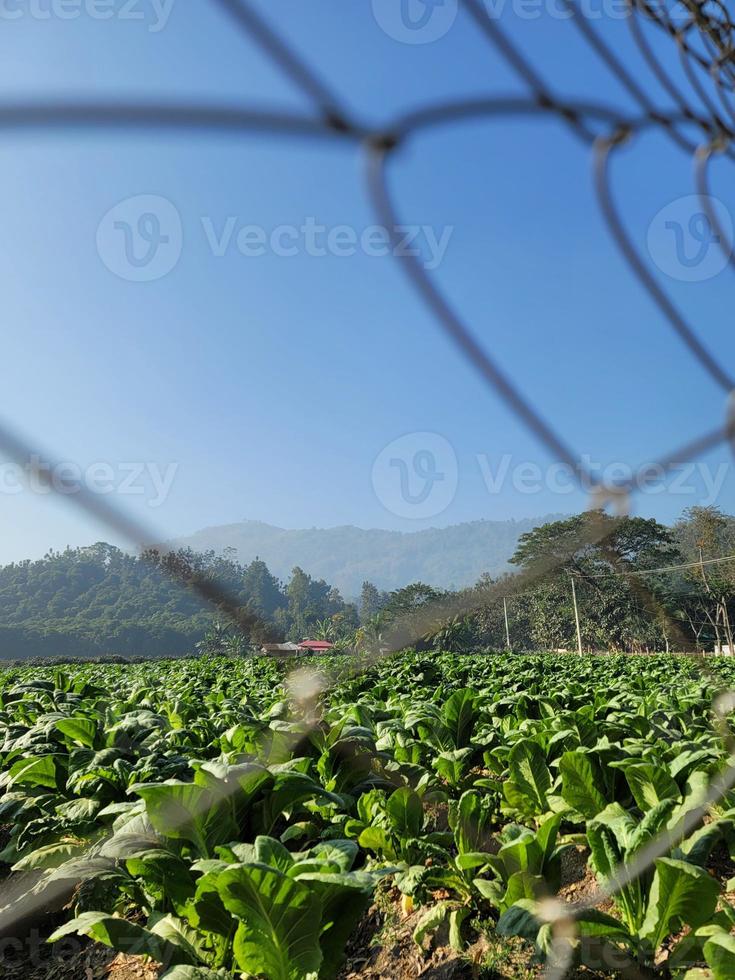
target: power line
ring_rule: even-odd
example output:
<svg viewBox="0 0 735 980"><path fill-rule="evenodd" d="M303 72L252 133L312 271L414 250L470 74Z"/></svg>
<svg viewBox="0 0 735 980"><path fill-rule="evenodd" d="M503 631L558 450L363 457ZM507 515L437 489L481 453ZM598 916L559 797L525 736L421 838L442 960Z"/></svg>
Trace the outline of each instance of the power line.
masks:
<svg viewBox="0 0 735 980"><path fill-rule="evenodd" d="M730 555L717 558L700 560L692 562L671 565L650 569L635 569L620 571L612 571L579 575L577 572L577 577L584 578L598 578L618 576L628 577L631 576L642 576L695 568L725 563L731 561L735 561L735 555Z"/></svg>

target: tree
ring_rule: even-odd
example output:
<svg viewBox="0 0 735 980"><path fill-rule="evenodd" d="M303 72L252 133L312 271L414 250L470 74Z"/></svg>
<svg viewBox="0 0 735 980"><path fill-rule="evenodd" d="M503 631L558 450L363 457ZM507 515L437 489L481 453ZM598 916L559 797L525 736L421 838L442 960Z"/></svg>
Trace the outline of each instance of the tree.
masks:
<svg viewBox="0 0 735 980"><path fill-rule="evenodd" d="M379 591L374 584L366 580L362 585L359 606L361 623L364 623L370 620L380 612L387 602L387 594Z"/></svg>
<svg viewBox="0 0 735 980"><path fill-rule="evenodd" d="M695 507L686 509L674 528L674 534L685 561L692 564L692 568L683 570L678 580L679 604L699 643L711 636L718 647L725 641L732 653L734 648L732 623L735 594L735 563L729 562L706 564L710 560L735 553L735 519L714 507Z"/></svg>
<svg viewBox="0 0 735 980"><path fill-rule="evenodd" d="M277 610L286 606L287 600L279 581L269 570L265 563L257 557L244 569L242 587L248 598L248 605L251 610L263 618L272 618Z"/></svg>
<svg viewBox="0 0 735 980"><path fill-rule="evenodd" d="M666 589L656 577L642 578L625 572L640 572L680 561L680 554L671 531L653 519L612 517L599 510L541 526L521 536L511 562L522 567L536 584L532 586L529 600L532 639L543 648L571 647L576 640L569 577L575 575L580 604L584 606L583 641L592 648L645 650L668 645L670 633L675 633L679 642L687 642L669 616L663 617L661 612L667 608ZM662 630L663 621L668 624L668 632Z"/></svg>

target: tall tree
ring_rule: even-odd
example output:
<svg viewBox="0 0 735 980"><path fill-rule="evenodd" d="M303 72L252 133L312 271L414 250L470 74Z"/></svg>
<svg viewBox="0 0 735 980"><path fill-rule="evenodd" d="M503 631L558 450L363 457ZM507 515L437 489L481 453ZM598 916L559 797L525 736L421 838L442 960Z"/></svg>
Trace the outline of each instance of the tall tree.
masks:
<svg viewBox="0 0 735 980"><path fill-rule="evenodd" d="M387 596L385 592L380 592L374 584L366 580L362 585L359 605L360 615L360 619L363 624L373 619L381 610L385 605L387 601Z"/></svg>

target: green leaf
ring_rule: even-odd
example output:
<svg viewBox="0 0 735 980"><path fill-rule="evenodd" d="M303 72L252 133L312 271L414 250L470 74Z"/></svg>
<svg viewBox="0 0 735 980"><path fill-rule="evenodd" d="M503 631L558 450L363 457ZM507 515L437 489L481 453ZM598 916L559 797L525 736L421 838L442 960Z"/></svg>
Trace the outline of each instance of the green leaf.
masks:
<svg viewBox="0 0 735 980"><path fill-rule="evenodd" d="M148 925L150 933L170 943L181 951L181 957L187 962L199 962L204 948L203 937L182 919L172 915L164 915L153 913L149 919Z"/></svg>
<svg viewBox="0 0 735 980"><path fill-rule="evenodd" d="M60 805L56 810L56 815L62 819L67 824L74 824L90 822L94 820L101 806L100 801L93 799L83 799L73 800L67 803Z"/></svg>
<svg viewBox="0 0 735 980"><path fill-rule="evenodd" d="M294 864L294 858L288 850L279 840L266 836L259 836L255 838L254 849L254 861L272 867L286 875Z"/></svg>
<svg viewBox="0 0 735 980"><path fill-rule="evenodd" d="M335 839L322 842L313 847L309 853L312 858L337 864L342 872L349 872L353 865L359 853L359 846L354 840L340 839Z"/></svg>
<svg viewBox="0 0 735 980"><path fill-rule="evenodd" d="M522 871L534 874L540 874L543 869L543 853L536 837L532 832L526 830L516 838L503 845L496 856L496 860L493 864L497 871L498 866L496 862L500 861L502 865L502 875L506 883L515 872Z"/></svg>
<svg viewBox="0 0 735 980"><path fill-rule="evenodd" d="M400 787L387 800L386 809L396 833L403 838L415 838L420 835L424 818L422 802L417 793L408 787Z"/></svg>
<svg viewBox="0 0 735 980"><path fill-rule="evenodd" d="M539 899L548 889L542 876L529 874L523 870L510 875L505 893L502 898L499 908L501 913L506 911L520 900L525 899Z"/></svg>
<svg viewBox="0 0 735 980"><path fill-rule="evenodd" d="M179 965L161 975L160 980L234 980L234 975L225 971L216 971L201 967L185 966Z"/></svg>
<svg viewBox="0 0 735 980"><path fill-rule="evenodd" d="M626 845L629 857L633 855L661 832L668 826L672 813L677 805L676 800L666 799L655 805L646 813L641 821L629 836Z"/></svg>
<svg viewBox="0 0 735 980"><path fill-rule="evenodd" d="M609 879L630 847L637 829L636 820L617 802L609 805L587 824L587 836L591 851L592 861L596 871L606 879Z"/></svg>
<svg viewBox="0 0 735 980"><path fill-rule="evenodd" d="M551 858L555 847L559 829L564 816L564 812L559 812L548 818L541 824L536 834L536 838L542 853L542 858L544 866Z"/></svg>
<svg viewBox="0 0 735 980"><path fill-rule="evenodd" d="M471 852L478 852L488 847L490 840L488 828L491 816L491 810L483 801L482 795L476 790L467 790L459 799L453 819L454 837L459 855Z"/></svg>
<svg viewBox="0 0 735 980"><path fill-rule="evenodd" d="M674 799L678 800L681 794L677 784L666 769L651 763L626 763L618 767L622 769L638 808L644 813L662 801L668 799Z"/></svg>
<svg viewBox="0 0 735 980"><path fill-rule="evenodd" d="M158 849L145 851L127 859L126 866L129 874L141 880L151 894L155 895L164 905L168 900L179 914L183 914L184 908L195 892L195 882L187 863L181 858L167 850Z"/></svg>
<svg viewBox="0 0 735 980"><path fill-rule="evenodd" d="M23 758L14 763L9 770L9 776L8 789L16 784L25 784L54 789L58 788L56 757L51 754L38 757Z"/></svg>
<svg viewBox="0 0 735 980"><path fill-rule="evenodd" d="M479 715L476 705L477 695L475 691L467 688L455 691L448 699L441 710L441 719L455 749L465 748L470 742L474 725Z"/></svg>
<svg viewBox="0 0 735 980"><path fill-rule="evenodd" d="M494 856L484 852L467 852L463 854L458 854L455 860L456 866L462 870L470 870L486 866L492 863L490 859Z"/></svg>
<svg viewBox="0 0 735 980"><path fill-rule="evenodd" d="M676 931L681 923L685 923L695 929L704 924L714 913L720 889L717 881L702 869L682 861L668 858L660 858L655 861L655 870L645 917L639 932L640 938L655 951L669 934Z"/></svg>
<svg viewBox="0 0 735 980"><path fill-rule="evenodd" d="M540 745L534 739L524 739L514 745L508 758L508 766L510 777L504 785L504 792L509 803L523 813L531 816L544 813L549 809L547 795L551 789L552 781L546 760L546 754Z"/></svg>
<svg viewBox="0 0 735 980"><path fill-rule="evenodd" d="M260 806L262 832L268 835L272 832L278 819L284 811L291 811L297 806L305 801L317 799L342 805L342 798L325 790L307 774L292 770L282 770L275 775L273 785Z"/></svg>
<svg viewBox="0 0 735 980"><path fill-rule="evenodd" d="M61 843L42 847L21 858L11 869L16 872L25 871L53 870L59 867L85 851L86 845L82 843Z"/></svg>
<svg viewBox="0 0 735 980"><path fill-rule="evenodd" d="M147 955L156 961L165 965L192 962L185 951L163 938L136 924L123 919L98 912L87 912L65 924L54 932L49 938L49 942L53 943L68 935L76 934L86 936L115 950L130 955Z"/></svg>
<svg viewBox="0 0 735 980"><path fill-rule="evenodd" d="M444 751L435 756L432 763L438 774L451 786L458 787L469 770L469 764L473 751L470 747L448 751Z"/></svg>
<svg viewBox="0 0 735 980"><path fill-rule="evenodd" d="M468 907L462 907L457 909L453 909L449 915L449 944L451 948L457 951L462 951L464 945L461 933L462 925L465 920L471 913L472 909Z"/></svg>
<svg viewBox="0 0 735 980"><path fill-rule="evenodd" d="M131 789L144 800L148 818L155 829L165 836L177 840L185 840L193 845L201 857L208 857L216 843L226 843L236 836L237 828L231 825L221 808L217 807L209 790L199 785L169 780L161 783L137 784Z"/></svg>
<svg viewBox="0 0 735 980"><path fill-rule="evenodd" d="M370 905L374 888L374 879L366 873L343 873L339 874L310 874L299 878L320 898L322 910L322 922L320 938L323 960L319 974L320 980L329 980L336 976L344 960L346 946L361 917Z"/></svg>
<svg viewBox="0 0 735 980"><path fill-rule="evenodd" d="M700 828L681 843L674 856L681 857L691 863L704 866L714 847L727 833L731 831L733 825L731 820L717 820Z"/></svg>
<svg viewBox="0 0 735 980"><path fill-rule="evenodd" d="M396 858L396 854L393 845L389 836L385 829L372 826L364 829L358 838L358 842L361 848L374 851L375 853L384 855L392 860Z"/></svg>
<svg viewBox="0 0 735 980"><path fill-rule="evenodd" d="M508 936L519 936L531 942L535 942L541 924L536 915L536 902L528 899L521 899L505 912L501 916L496 925L496 931L499 935Z"/></svg>
<svg viewBox="0 0 735 980"><path fill-rule="evenodd" d="M216 887L224 906L241 921L234 940L234 954L239 970L256 976L263 975L272 980L295 980L319 969L323 958L318 940L321 924L321 904L317 895L306 885L273 869L256 865L246 865L225 870L216 878Z"/></svg>
<svg viewBox="0 0 735 980"><path fill-rule="evenodd" d="M607 805L598 771L589 754L579 751L565 753L560 759L559 766L562 777L562 797L566 803L588 819L595 817Z"/></svg>
<svg viewBox="0 0 735 980"><path fill-rule="evenodd" d="M595 909L586 909L575 915L575 924L581 936L590 937L604 936L619 940L630 944L630 935L621 922L613 917Z"/></svg>
<svg viewBox="0 0 735 980"><path fill-rule="evenodd" d="M504 896L506 889L504 885L499 881L480 878L475 878L472 883L474 888L478 891L481 896L491 903L494 907L499 908Z"/></svg>
<svg viewBox="0 0 735 980"><path fill-rule="evenodd" d="M431 933L438 929L447 918L451 910L455 907L454 903L442 901L430 907L419 921L413 933L413 939L417 945L422 946L425 938Z"/></svg>
<svg viewBox="0 0 735 980"><path fill-rule="evenodd" d="M97 724L92 720L85 717L73 717L71 718L62 720L55 722L55 728L69 741L73 743L78 743L89 748L94 748L97 736Z"/></svg>
<svg viewBox="0 0 735 980"><path fill-rule="evenodd" d="M713 974L714 980L731 980L735 975L735 937L724 931L722 933L710 938L704 946L704 957Z"/></svg>

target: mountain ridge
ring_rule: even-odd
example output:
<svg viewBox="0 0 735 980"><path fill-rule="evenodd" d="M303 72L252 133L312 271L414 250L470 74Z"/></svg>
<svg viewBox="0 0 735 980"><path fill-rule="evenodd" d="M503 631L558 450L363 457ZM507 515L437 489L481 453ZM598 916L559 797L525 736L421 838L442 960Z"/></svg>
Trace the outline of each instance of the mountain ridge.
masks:
<svg viewBox="0 0 735 980"><path fill-rule="evenodd" d="M440 588L459 588L471 585L485 572L496 575L508 570L508 562L521 535L539 525L566 515L549 514L536 517L501 521L479 520L438 528L426 528L415 531L399 531L343 525L329 528L287 529L256 520L246 520L231 524L209 526L167 542L167 547L190 547L196 551L213 551L219 555L234 547L237 559L244 564L259 556L278 578L287 579L296 564L315 578L322 578L334 585L348 598L358 596L363 581L368 580L381 589L391 590L416 580Z"/></svg>

